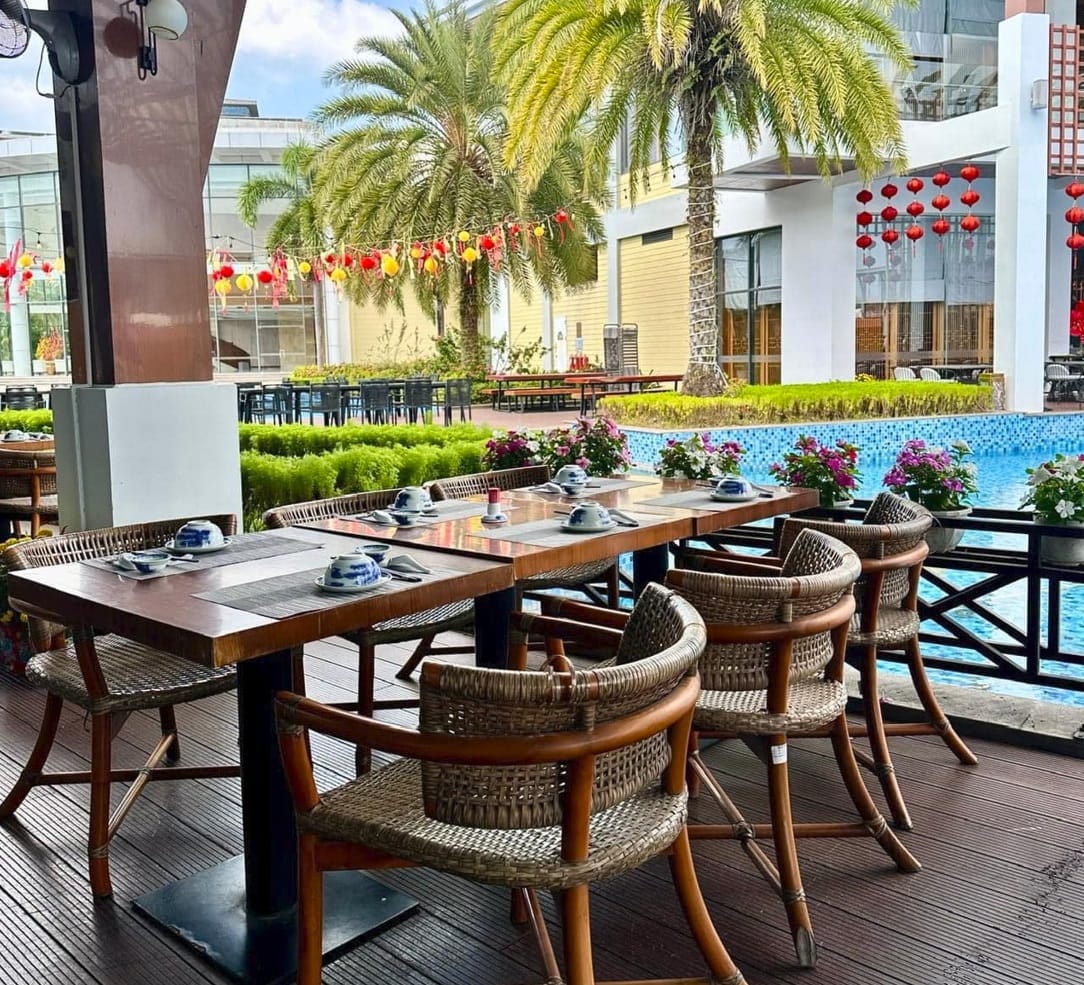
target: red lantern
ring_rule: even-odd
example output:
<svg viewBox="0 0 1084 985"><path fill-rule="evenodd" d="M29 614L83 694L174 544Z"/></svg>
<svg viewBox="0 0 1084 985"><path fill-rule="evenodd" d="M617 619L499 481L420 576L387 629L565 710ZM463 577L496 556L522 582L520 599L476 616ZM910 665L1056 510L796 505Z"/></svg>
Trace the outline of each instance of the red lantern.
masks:
<svg viewBox="0 0 1084 985"><path fill-rule="evenodd" d="M923 238L924 232L921 226L915 224L907 227L905 234L909 240L910 240L914 243Z"/></svg>
<svg viewBox="0 0 1084 985"><path fill-rule="evenodd" d="M1081 183L1074 180L1065 188L1065 193L1075 200L1084 194L1084 184Z"/></svg>
<svg viewBox="0 0 1084 985"><path fill-rule="evenodd" d="M873 219L873 215L867 211L862 211L857 214L856 218L857 224L864 227L872 223Z"/></svg>
<svg viewBox="0 0 1084 985"><path fill-rule="evenodd" d="M360 265L363 271L368 272L372 272L377 268L379 261L373 254L364 255L360 260Z"/></svg>
<svg viewBox="0 0 1084 985"><path fill-rule="evenodd" d="M484 234L479 237L478 243L480 248L486 251L493 250L496 245L496 241L491 235Z"/></svg>
<svg viewBox="0 0 1084 985"><path fill-rule="evenodd" d="M914 177L907 180L906 187L912 194L916 194L922 190L924 186L922 178Z"/></svg>
<svg viewBox="0 0 1084 985"><path fill-rule="evenodd" d="M906 208L907 213L914 218L916 218L924 213L925 208L921 202L915 200L908 204Z"/></svg>
<svg viewBox="0 0 1084 985"><path fill-rule="evenodd" d="M341 264L344 268L348 268L352 266L353 262L353 256L349 252L345 252L342 257Z"/></svg>
<svg viewBox="0 0 1084 985"><path fill-rule="evenodd" d="M229 264L224 264L219 268L219 272L222 278L227 279L232 278L234 274L234 268Z"/></svg>
<svg viewBox="0 0 1084 985"><path fill-rule="evenodd" d="M569 220L569 214L563 209L559 209L554 216L555 221L559 223L567 223Z"/></svg>
<svg viewBox="0 0 1084 985"><path fill-rule="evenodd" d="M325 262L329 267L335 265L336 261L336 257L334 253L328 253L325 257Z"/></svg>
<svg viewBox="0 0 1084 985"><path fill-rule="evenodd" d="M961 194L961 202L969 208L973 206L979 201L981 197L979 193L973 189L969 188Z"/></svg>
<svg viewBox="0 0 1084 985"><path fill-rule="evenodd" d="M1072 250L1076 250L1084 247L1084 235L1075 232L1066 239L1066 245Z"/></svg>
<svg viewBox="0 0 1084 985"><path fill-rule="evenodd" d="M951 176L944 170L940 170L932 176L931 181L937 188L942 188L949 184L951 180Z"/></svg>
<svg viewBox="0 0 1084 985"><path fill-rule="evenodd" d="M867 189L861 189L856 196L856 200L863 205L867 204L873 200L873 193Z"/></svg>
<svg viewBox="0 0 1084 985"><path fill-rule="evenodd" d="M884 185L881 190L881 195L887 199L893 198L898 192L898 187L890 182Z"/></svg>
<svg viewBox="0 0 1084 985"><path fill-rule="evenodd" d="M211 272L211 278L213 282L217 282L222 279L222 275L220 270L217 269Z"/></svg>
<svg viewBox="0 0 1084 985"><path fill-rule="evenodd" d="M886 243L890 245L894 244L899 238L899 233L894 229L889 228L883 231L880 238Z"/></svg>
<svg viewBox="0 0 1084 985"><path fill-rule="evenodd" d="M12 276L13 269L11 263L6 259L2 259L0 262L0 278L5 279L6 280Z"/></svg>
<svg viewBox="0 0 1084 985"><path fill-rule="evenodd" d="M48 261L43 261L41 264L41 269L43 273L47 275L52 272L52 264Z"/></svg>
<svg viewBox="0 0 1084 985"><path fill-rule="evenodd" d="M980 219L976 216L970 214L963 217L960 221L960 227L967 232L971 233L976 231L980 225Z"/></svg>
<svg viewBox="0 0 1084 985"><path fill-rule="evenodd" d="M882 219L886 222L892 222L898 217L898 210L890 205L883 208L880 214Z"/></svg>
<svg viewBox="0 0 1084 985"><path fill-rule="evenodd" d="M931 228L934 233L940 237L943 236L949 232L951 228L951 223L943 217L936 220L931 224Z"/></svg>
<svg viewBox="0 0 1084 985"><path fill-rule="evenodd" d="M981 172L979 168L972 164L963 166L960 171L960 177L965 181L970 183L976 180L980 177Z"/></svg>
<svg viewBox="0 0 1084 985"><path fill-rule="evenodd" d="M1084 209L1077 206L1074 206L1065 212L1065 218L1070 224L1075 225L1084 222Z"/></svg>
<svg viewBox="0 0 1084 985"><path fill-rule="evenodd" d="M866 250L874 244L873 238L867 234L862 234L856 238L856 245L859 249Z"/></svg>
<svg viewBox="0 0 1084 985"><path fill-rule="evenodd" d="M947 196L943 194L939 194L931 200L931 206L938 211L942 211L948 207L951 203L951 199Z"/></svg>
<svg viewBox="0 0 1084 985"><path fill-rule="evenodd" d="M256 276L259 283L263 285L267 285L273 282L273 276L270 270L264 269L258 272Z"/></svg>
<svg viewBox="0 0 1084 985"><path fill-rule="evenodd" d="M435 240L433 244L433 249L443 257L447 254L447 244L442 240Z"/></svg>

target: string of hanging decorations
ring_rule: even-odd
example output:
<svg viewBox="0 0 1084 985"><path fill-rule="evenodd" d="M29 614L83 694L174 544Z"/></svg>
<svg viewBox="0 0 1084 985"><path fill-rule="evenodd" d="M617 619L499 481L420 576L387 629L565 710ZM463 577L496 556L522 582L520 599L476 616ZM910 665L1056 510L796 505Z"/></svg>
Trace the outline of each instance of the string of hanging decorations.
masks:
<svg viewBox="0 0 1084 985"><path fill-rule="evenodd" d="M64 267L62 257L52 261L44 259L39 253L23 249L22 239L16 239L6 257L0 257L0 282L3 286L4 308L10 314L12 297L11 288L15 285L19 296L26 296L38 271L47 278L63 273Z"/></svg>
<svg viewBox="0 0 1084 985"><path fill-rule="evenodd" d="M497 273L510 254L541 257L547 239L563 243L569 231L576 230L572 213L563 207L550 214L529 219L506 217L481 229L461 228L430 239L403 239L375 246L342 243L319 254L309 254L283 246L271 251L265 264L239 263L228 249L214 248L207 254L211 296L217 296L223 308L234 292L248 299L262 293L275 307L288 296L295 281L322 282L326 277L341 293L349 280L360 278L370 289L385 286L390 290L404 278L426 278L435 281L450 270L465 271L469 280L480 263Z"/></svg>

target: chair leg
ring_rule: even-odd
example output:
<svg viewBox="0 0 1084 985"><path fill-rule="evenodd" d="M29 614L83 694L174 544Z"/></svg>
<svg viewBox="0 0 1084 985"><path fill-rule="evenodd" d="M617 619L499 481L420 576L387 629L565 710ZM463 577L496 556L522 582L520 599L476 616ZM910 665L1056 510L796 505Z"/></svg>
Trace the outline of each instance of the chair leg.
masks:
<svg viewBox="0 0 1084 985"><path fill-rule="evenodd" d="M409 658L396 673L396 678L405 681L409 681L420 663L430 652L436 634L428 634L420 640Z"/></svg>
<svg viewBox="0 0 1084 985"><path fill-rule="evenodd" d="M88 848L90 881L93 894L97 897L109 897L113 893L109 870L109 840L112 722L109 714L92 715L91 791Z"/></svg>
<svg viewBox="0 0 1084 985"><path fill-rule="evenodd" d="M179 737L176 720L174 706L163 706L159 708L162 737L172 736L172 741L166 752L166 762L173 764L177 763L180 759Z"/></svg>
<svg viewBox="0 0 1084 985"><path fill-rule="evenodd" d="M913 685L932 726L962 765L977 765L978 759L959 736L941 709L926 673L921 654L919 638L915 636L909 642L907 647L908 665Z"/></svg>
<svg viewBox="0 0 1084 985"><path fill-rule="evenodd" d="M317 867L315 859L316 838L310 835L302 835L299 840L298 899L298 952L297 985L320 985L322 974L323 882L322 874Z"/></svg>
<svg viewBox="0 0 1084 985"><path fill-rule="evenodd" d="M913 825L898 784L888 747L880 705L875 647L864 647L863 662L861 668L860 684L874 771L880 781L895 826L903 830L911 830Z"/></svg>
<svg viewBox="0 0 1084 985"><path fill-rule="evenodd" d="M595 985L591 947L589 896L589 886L579 885L562 891L560 898L560 906L562 918L563 940L566 985Z"/></svg>
<svg viewBox="0 0 1084 985"><path fill-rule="evenodd" d="M788 768L786 757L787 747L784 736L782 744L774 741L771 746L772 756L768 771L768 788L772 831L779 877L779 891L784 904L800 967L811 968L816 966L817 950L799 867L791 809ZM776 750L782 750L781 756Z"/></svg>
<svg viewBox="0 0 1084 985"><path fill-rule="evenodd" d="M49 692L46 702L38 735L25 767L9 793L0 806L0 819L9 817L16 811L32 788L32 779L40 773L47 759L56 736L63 699Z"/></svg>
<svg viewBox="0 0 1084 985"><path fill-rule="evenodd" d="M620 609L620 575L619 566L616 562L606 575L608 603L610 608L615 609Z"/></svg>
<svg viewBox="0 0 1084 985"><path fill-rule="evenodd" d="M730 957L716 930L709 914L697 880L691 852L687 828L683 828L678 838L671 847L669 862L672 876L682 909L691 932L718 985L745 985L745 979Z"/></svg>
<svg viewBox="0 0 1084 985"><path fill-rule="evenodd" d="M848 792L865 826L893 861L900 872L913 873L921 870L921 865L899 840L877 808L863 780L850 738L845 714L841 714L831 728L831 739L838 768Z"/></svg>
<svg viewBox="0 0 1084 985"><path fill-rule="evenodd" d="M375 646L370 642L364 639L359 645L358 684L357 690L358 712L362 716L373 717L375 663ZM360 776L371 771L371 751L367 746L357 745L355 753L356 774Z"/></svg>

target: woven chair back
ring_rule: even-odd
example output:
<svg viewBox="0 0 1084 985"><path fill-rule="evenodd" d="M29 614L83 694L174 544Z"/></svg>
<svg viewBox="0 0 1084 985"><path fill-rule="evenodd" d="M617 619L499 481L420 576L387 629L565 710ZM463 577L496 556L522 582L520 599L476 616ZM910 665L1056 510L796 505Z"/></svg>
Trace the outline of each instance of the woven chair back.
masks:
<svg viewBox="0 0 1084 985"><path fill-rule="evenodd" d="M491 487L507 490L519 489L549 481L550 475L548 467L540 465L450 477L435 480L429 488L434 501L456 499L483 494Z"/></svg>
<svg viewBox="0 0 1084 985"><path fill-rule="evenodd" d="M77 561L111 556L125 552L162 547L175 536L178 529L190 518L164 520L41 537L15 544L3 552L3 565L10 570L22 570L64 564ZM54 637L64 633L65 626L38 618L30 618L29 624L32 646L39 652L47 648ZM236 517L232 514L208 516L228 537L236 531Z"/></svg>
<svg viewBox="0 0 1084 985"><path fill-rule="evenodd" d="M3 475L6 470L24 471L40 469L55 469L56 463L55 451L20 451L14 450L0 453L0 499L31 497L32 493L31 477L27 475ZM41 495L55 495L57 491L55 471L39 475L39 490Z"/></svg>
<svg viewBox="0 0 1084 985"><path fill-rule="evenodd" d="M281 529L305 522L353 515L376 509L386 509L394 500L400 489L386 489L351 494L276 507L265 512L263 518L266 527L270 529Z"/></svg>
<svg viewBox="0 0 1084 985"><path fill-rule="evenodd" d="M693 607L662 586L650 585L638 600L626 635L651 627L651 642L631 641L624 653L642 653L639 659L570 674L545 671L505 671L463 666L429 664L422 676L419 727L423 732L473 736L533 735L543 743L547 734L590 730L646 708L668 696L683 679L694 673L705 643L704 623ZM422 770L425 810L430 817L468 827L508 829L551 826L561 823L568 762L510 767L471 767L426 763ZM670 760L667 732L663 731L596 757L592 813L629 799L648 784L658 780Z"/></svg>
<svg viewBox="0 0 1084 985"><path fill-rule="evenodd" d="M696 608L709 626L750 626L783 624L830 609L846 594L850 593L861 572L861 563L856 554L839 540L817 531L803 529L790 548L778 576L743 576L703 571L683 571L678 592ZM706 690L735 691L765 690L769 685L769 667L774 643L769 642L709 643L699 664L702 687ZM793 642L790 681L819 678L834 654L830 631L792 636Z"/></svg>

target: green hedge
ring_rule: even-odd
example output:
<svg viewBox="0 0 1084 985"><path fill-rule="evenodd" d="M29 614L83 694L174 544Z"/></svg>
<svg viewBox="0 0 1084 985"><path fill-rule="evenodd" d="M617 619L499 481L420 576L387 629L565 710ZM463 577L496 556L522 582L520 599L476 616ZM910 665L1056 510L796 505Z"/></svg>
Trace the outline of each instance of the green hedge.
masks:
<svg viewBox="0 0 1084 985"><path fill-rule="evenodd" d="M51 410L44 409L40 410L10 410L0 412L0 431L15 430L49 433L53 431Z"/></svg>
<svg viewBox="0 0 1084 985"><path fill-rule="evenodd" d="M665 428L694 428L744 424L800 423L852 419L950 415L987 412L993 409L992 387L966 384L880 381L744 387L738 395L704 398L669 392L626 396L609 396L599 400L599 412L611 415L620 425Z"/></svg>
<svg viewBox="0 0 1084 985"><path fill-rule="evenodd" d="M469 441L485 441L491 434L490 430L470 425L455 425L448 427L437 425L371 425L349 424L342 427L312 427L304 424L284 425L242 424L239 428L241 451L256 451L275 456L294 456L323 453L356 446L377 447L413 447L419 445L433 445Z"/></svg>
<svg viewBox="0 0 1084 985"><path fill-rule="evenodd" d="M447 476L481 471L484 440L453 441L443 445L419 444L409 447L356 446L319 454L307 454L299 457L275 455L245 450L241 455L241 478L246 530L258 527L260 517L265 510L274 506L354 492L419 484Z"/></svg>

